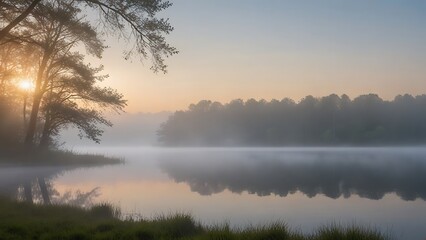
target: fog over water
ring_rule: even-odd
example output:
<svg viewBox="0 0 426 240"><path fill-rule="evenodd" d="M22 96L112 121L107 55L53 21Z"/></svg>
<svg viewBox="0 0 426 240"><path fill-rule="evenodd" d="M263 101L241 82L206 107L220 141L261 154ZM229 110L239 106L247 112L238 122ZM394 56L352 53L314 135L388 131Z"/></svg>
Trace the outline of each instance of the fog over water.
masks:
<svg viewBox="0 0 426 240"><path fill-rule="evenodd" d="M229 231L238 238L266 238L283 234L287 226L290 233L302 233L306 239L323 237L322 227L335 225L347 235L352 235L351 226L382 233L393 240L426 240L426 13L426 1L290 1L218 0L214 1L124 0L0 0L0 239L17 238L101 238L110 236L128 238L198 238L227 235L227 230L242 230L247 227L255 231ZM255 228L278 222L279 228L263 229ZM198 224L188 223L188 215L193 217ZM219 232L210 226L223 225Z"/></svg>
<svg viewBox="0 0 426 240"><path fill-rule="evenodd" d="M354 150L347 148L336 150L328 149L294 149L285 151L263 150L245 152L235 151L227 151L211 155L199 152L186 157L179 156L179 159L165 159L160 162L161 169L177 182L186 182L192 190L202 195L209 195L219 193L227 189L235 193L241 193L245 191L261 196L276 195L284 197L295 192L300 191L308 197L315 197L318 193L334 199L341 197L348 198L353 194L365 198L380 200L388 193L394 193L404 200L412 201L418 198L426 201L426 190L423 185L426 180L426 162L416 153L411 152L403 153L382 149L374 151L370 149L360 149ZM197 162L194 157L203 160Z"/></svg>
<svg viewBox="0 0 426 240"><path fill-rule="evenodd" d="M45 167L32 168L28 167L4 166L0 167L0 194L21 198L24 194L23 185L31 183L35 201L42 202L45 197L40 190L40 179L44 179L52 202L65 203L76 205L87 206L95 202L110 202L122 208L124 213L149 217L162 213L181 211L193 214L195 218L207 224L228 221L233 227L283 220L291 227L307 232L325 224L336 222L344 224L358 224L376 227L385 232L389 232L398 239L422 239L426 234L423 225L426 220L426 192L424 185L426 178L426 148L415 147L392 148L196 148L98 147L74 148L79 152L103 153L112 156L123 156L126 160L126 164L87 168L72 168L64 169Z"/></svg>

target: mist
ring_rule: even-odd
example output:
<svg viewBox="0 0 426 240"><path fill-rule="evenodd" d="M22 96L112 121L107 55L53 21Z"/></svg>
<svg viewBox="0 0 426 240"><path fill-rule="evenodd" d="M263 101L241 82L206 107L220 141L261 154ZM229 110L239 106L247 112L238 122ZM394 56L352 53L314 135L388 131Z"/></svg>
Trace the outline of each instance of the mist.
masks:
<svg viewBox="0 0 426 240"><path fill-rule="evenodd" d="M67 149L72 149L82 147L96 147L103 146L101 147L124 146L158 146L159 144L157 132L163 122L164 123L172 113L168 112L160 112L158 113L128 113L118 114L110 113L109 117L112 123L112 127L103 128L102 138L100 144L94 142L86 139L79 137L79 130L75 128L71 128L63 129L56 140L61 147Z"/></svg>
<svg viewBox="0 0 426 240"><path fill-rule="evenodd" d="M269 101L250 99L246 101L238 99L225 104L204 100L190 106L188 110L176 112L163 124L158 132L160 142L166 146L311 146L346 146L353 145L357 146L408 145L424 145L426 141L426 128L424 124L426 120L426 95L411 96L407 94L397 96L391 101L382 100L377 94L369 94L358 96L352 100L346 95L339 96L334 93L328 96L316 98L312 96L308 96L297 102L291 99L273 100Z"/></svg>
<svg viewBox="0 0 426 240"><path fill-rule="evenodd" d="M220 193L226 190L239 194L246 192L260 196L276 195L283 197L300 192L311 198L321 194L333 199L342 197L349 198L353 195L375 200L382 199L385 195L394 193L405 201L413 201L417 199L426 200L426 189L422 186L426 179L426 167L424 151L420 148L404 149L393 150L384 148L371 149L359 148L290 148L276 151L266 148L256 148L255 150L211 151L206 155L204 150L196 150L182 151L173 158L162 158L159 167L175 181L188 184L193 191L206 196Z"/></svg>
<svg viewBox="0 0 426 240"><path fill-rule="evenodd" d="M426 84L425 78L426 4L421 1L304 1L218 0L214 1L122 0L0 0L0 239L155 239L316 240L356 239L371 240L426 240Z"/></svg>

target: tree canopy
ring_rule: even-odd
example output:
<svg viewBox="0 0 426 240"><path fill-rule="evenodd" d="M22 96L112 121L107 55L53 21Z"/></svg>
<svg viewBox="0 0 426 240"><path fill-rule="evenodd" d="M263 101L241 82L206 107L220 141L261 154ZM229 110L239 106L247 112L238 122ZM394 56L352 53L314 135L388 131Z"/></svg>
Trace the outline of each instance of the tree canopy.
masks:
<svg viewBox="0 0 426 240"><path fill-rule="evenodd" d="M84 55L79 52L83 46L88 54L101 59L105 46L104 37L108 34L123 38L132 43L126 53L126 57L136 54L152 60L152 68L154 72L161 71L166 72L164 58L178 52L166 43L164 36L173 30L167 19L157 18L156 14L172 5L166 1L134 1L68 0L14 1L6 0L0 2L0 24L2 28L0 36L0 101L1 120L0 139L9 139L12 133L1 129L18 129L12 134L29 146L39 145L44 148L52 145L54 136L63 128L73 125L80 130L81 136L99 142L103 131L101 125L109 126L113 125L102 114L107 110L121 112L126 105L123 95L108 87L100 87L99 83L108 77L103 71L103 66L94 67L87 63ZM32 79L23 90L22 79ZM92 17L96 11L100 12L97 18ZM12 120L8 120L5 116L11 116ZM22 111L16 111L23 106Z"/></svg>
<svg viewBox="0 0 426 240"><path fill-rule="evenodd" d="M413 96L409 95L399 95L392 101L386 101L374 94L362 95L352 100L346 95L338 96L334 94L325 97L319 98L308 96L297 103L291 99L273 100L269 101L250 99L246 101L234 100L226 104L204 100L190 106L188 110L175 112L161 127L158 132L159 139L164 145L177 146L275 146L310 145L353 145L408 144L426 144L426 128L424 124L426 120L426 95Z"/></svg>
<svg viewBox="0 0 426 240"><path fill-rule="evenodd" d="M73 13L78 15L79 18L86 21L91 20L92 26L96 26L96 30L100 33L117 37L126 40L129 46L125 51L125 58L129 58L133 55L141 56L141 59L150 59L152 63L151 68L155 73L159 71L166 72L167 66L163 60L167 57L177 53L176 49L168 44L165 39L165 35L169 34L173 29L167 18L157 18L158 13L166 9L172 5L169 1L157 0L48 0L2 0L0 3L0 26L3 26L0 32L0 43L15 41L20 41L22 37L27 34L22 30L22 26L25 21L31 21L32 18L42 17L44 12L48 10L51 5L71 6L77 10Z"/></svg>

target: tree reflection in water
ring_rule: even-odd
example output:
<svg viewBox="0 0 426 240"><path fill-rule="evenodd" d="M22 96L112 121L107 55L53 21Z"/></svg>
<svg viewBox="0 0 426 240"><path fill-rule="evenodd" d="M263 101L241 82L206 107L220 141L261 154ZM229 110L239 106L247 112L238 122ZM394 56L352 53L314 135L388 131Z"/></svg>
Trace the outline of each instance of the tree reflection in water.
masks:
<svg viewBox="0 0 426 240"><path fill-rule="evenodd" d="M17 191L16 198L19 201L28 201L32 202L36 204L52 204L67 205L76 206L80 207L87 208L91 207L94 203L94 199L101 195L99 186L87 192L79 190L72 191L70 190L66 191L62 194L54 188L52 182L49 180L38 178L27 185L20 186ZM31 191L27 190L31 185ZM45 189L42 191L44 185ZM31 192L31 195L28 193Z"/></svg>
<svg viewBox="0 0 426 240"><path fill-rule="evenodd" d="M226 189L236 193L246 192L263 196L272 194L284 197L299 191L311 198L319 194L335 199L343 196L347 198L354 194L364 198L379 200L389 193L394 193L404 200L409 201L420 198L426 201L426 190L424 186L426 179L426 155L413 152L355 150L329 151L325 150L311 151L248 151L244 152L230 151L193 154L181 154L172 159L161 159L160 164L162 170L177 182L183 182L189 185L192 191L204 195L209 195L222 192Z"/></svg>
<svg viewBox="0 0 426 240"><path fill-rule="evenodd" d="M26 201L38 204L63 204L77 206L87 208L93 205L94 199L100 195L100 188L98 187L86 192L78 190L72 191L67 191L62 194L53 186L52 179L65 172L76 168L50 167L4 167L0 169L0 196L7 197L21 201Z"/></svg>

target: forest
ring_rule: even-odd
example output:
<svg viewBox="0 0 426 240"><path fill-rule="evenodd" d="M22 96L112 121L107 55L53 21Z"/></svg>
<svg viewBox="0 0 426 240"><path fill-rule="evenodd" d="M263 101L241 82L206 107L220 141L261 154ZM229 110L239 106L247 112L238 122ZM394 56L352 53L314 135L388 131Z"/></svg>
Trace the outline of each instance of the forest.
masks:
<svg viewBox="0 0 426 240"><path fill-rule="evenodd" d="M73 126L79 130L79 135L99 143L105 128L113 125L105 116L105 112L123 113L127 103L122 94L104 83L108 76L102 65L92 65L86 57L101 60L104 50L108 48L106 39L125 39L126 46L123 50L123 58L128 59L138 55L141 61L150 60L152 72L166 72L165 58L178 52L167 43L164 36L173 30L167 19L156 17L157 13L172 5L167 1L111 1L83 0L15 1L0 1L0 138L0 149L7 150L13 148L29 150L47 150L56 148L55 139L63 129Z"/></svg>
<svg viewBox="0 0 426 240"><path fill-rule="evenodd" d="M352 99L345 95L339 96L334 94L325 97L317 98L309 95L298 102L287 98L269 101L250 99L246 101L239 99L223 104L206 100L190 105L188 110L175 112L158 130L159 141L165 146L289 146L306 145L311 146L344 145L401 145L422 144L426 143L426 95L413 96L406 94L397 96L391 101L384 100L375 94L362 95Z"/></svg>

